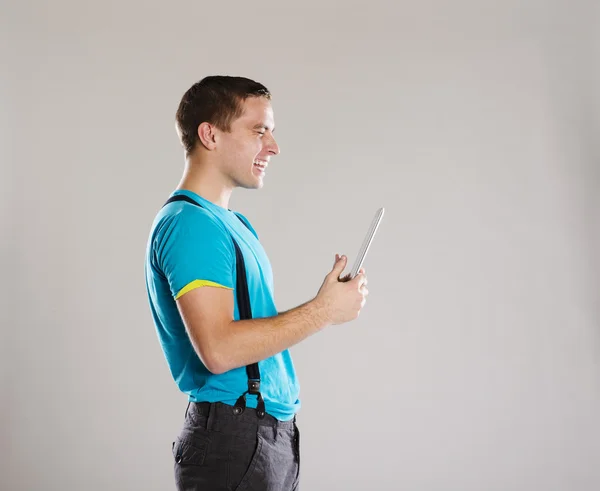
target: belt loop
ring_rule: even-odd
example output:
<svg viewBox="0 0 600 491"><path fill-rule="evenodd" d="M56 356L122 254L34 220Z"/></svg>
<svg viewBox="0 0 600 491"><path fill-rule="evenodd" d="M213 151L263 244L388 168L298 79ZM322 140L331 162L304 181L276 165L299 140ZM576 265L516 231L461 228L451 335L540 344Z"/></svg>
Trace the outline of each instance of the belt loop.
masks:
<svg viewBox="0 0 600 491"><path fill-rule="evenodd" d="M206 427L207 430L212 430L214 425L214 421L216 416L216 405L215 403L211 403L206 407L208 407L208 411Z"/></svg>
<svg viewBox="0 0 600 491"><path fill-rule="evenodd" d="M187 419L188 411L191 404L191 399L189 402L188 400L188 405L187 405L185 413L184 420Z"/></svg>

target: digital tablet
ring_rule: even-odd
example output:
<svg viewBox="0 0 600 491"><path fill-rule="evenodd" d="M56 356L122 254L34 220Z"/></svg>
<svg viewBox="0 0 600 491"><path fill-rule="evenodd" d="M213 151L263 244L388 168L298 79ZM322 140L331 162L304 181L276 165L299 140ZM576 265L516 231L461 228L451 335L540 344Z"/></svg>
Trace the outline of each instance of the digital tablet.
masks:
<svg viewBox="0 0 600 491"><path fill-rule="evenodd" d="M355 278L363 264L373 239L383 217L385 209L380 207L377 211L369 229L361 246L350 274L342 279L346 281Z"/></svg>

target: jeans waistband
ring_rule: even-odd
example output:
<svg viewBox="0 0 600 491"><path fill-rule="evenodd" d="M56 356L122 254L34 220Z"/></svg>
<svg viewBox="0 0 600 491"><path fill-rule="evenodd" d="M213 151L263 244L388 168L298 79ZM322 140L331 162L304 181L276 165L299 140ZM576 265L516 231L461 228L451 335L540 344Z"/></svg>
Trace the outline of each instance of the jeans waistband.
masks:
<svg viewBox="0 0 600 491"><path fill-rule="evenodd" d="M246 408L242 414L238 415L233 413L233 406L218 402L214 403L204 402L194 402L190 401L186 413L186 421L201 425L208 429L220 431L229 431L235 427L242 429L255 431L260 427L270 427L276 430L288 431L295 429L296 415L292 420L286 421L281 421L266 413L263 418L259 418L255 408Z"/></svg>

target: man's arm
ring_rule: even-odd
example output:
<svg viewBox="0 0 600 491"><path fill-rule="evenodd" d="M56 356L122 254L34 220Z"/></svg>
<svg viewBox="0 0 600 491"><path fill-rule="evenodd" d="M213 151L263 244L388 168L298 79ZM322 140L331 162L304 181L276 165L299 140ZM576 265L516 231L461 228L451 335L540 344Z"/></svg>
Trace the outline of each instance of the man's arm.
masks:
<svg viewBox="0 0 600 491"><path fill-rule="evenodd" d="M186 293L177 299L178 308L192 343L196 352L209 371L218 374L268 358L292 346L329 325L346 322L358 316L368 294L364 272L349 282L341 282L337 279L345 267L346 259L337 260L332 272L326 277L317 296L312 300L298 307L273 317L237 321L233 322L234 294L232 290L210 287L201 287Z"/></svg>
<svg viewBox="0 0 600 491"><path fill-rule="evenodd" d="M232 319L234 294L231 290L211 287L202 287L187 293L177 300L179 310L195 350L209 371L216 374L260 361L283 351L322 329L329 324L325 311L315 299L291 310L273 317L236 321Z"/></svg>

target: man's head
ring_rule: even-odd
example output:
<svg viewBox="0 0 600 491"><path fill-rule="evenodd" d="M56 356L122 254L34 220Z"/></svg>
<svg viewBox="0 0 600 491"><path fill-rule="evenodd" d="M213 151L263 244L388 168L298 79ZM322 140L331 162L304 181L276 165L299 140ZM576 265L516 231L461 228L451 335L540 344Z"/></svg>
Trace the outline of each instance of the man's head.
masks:
<svg viewBox="0 0 600 491"><path fill-rule="evenodd" d="M271 156L280 152L273 136L274 126L273 110L270 103L271 95L265 86L246 78L225 76L210 76L196 83L184 94L176 114L176 128L187 156L191 161L200 154L215 164L222 175L231 181L231 185L249 188L261 188L264 171Z"/></svg>

